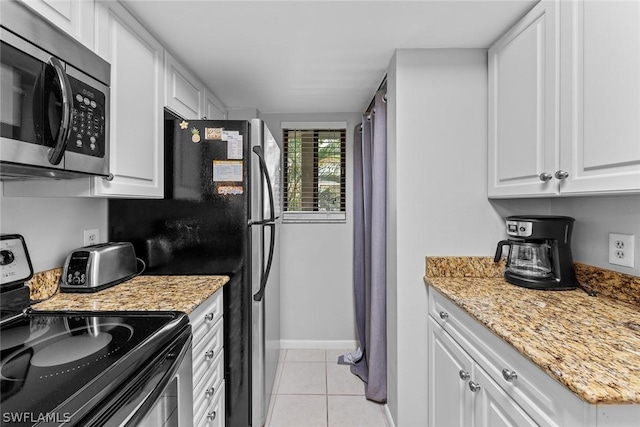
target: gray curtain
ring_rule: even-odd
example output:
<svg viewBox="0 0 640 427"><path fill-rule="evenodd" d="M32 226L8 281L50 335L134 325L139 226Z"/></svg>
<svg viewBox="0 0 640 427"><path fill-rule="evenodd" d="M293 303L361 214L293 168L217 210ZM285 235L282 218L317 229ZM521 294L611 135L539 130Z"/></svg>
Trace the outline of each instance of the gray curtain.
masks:
<svg viewBox="0 0 640 427"><path fill-rule="evenodd" d="M375 97L373 109L370 114L363 116L362 133L355 129L354 164L354 285L356 320L362 355L358 360L354 360L350 370L366 383L366 397L371 400L385 403L387 396L386 354L386 158L386 103L384 99L384 91L378 91Z"/></svg>

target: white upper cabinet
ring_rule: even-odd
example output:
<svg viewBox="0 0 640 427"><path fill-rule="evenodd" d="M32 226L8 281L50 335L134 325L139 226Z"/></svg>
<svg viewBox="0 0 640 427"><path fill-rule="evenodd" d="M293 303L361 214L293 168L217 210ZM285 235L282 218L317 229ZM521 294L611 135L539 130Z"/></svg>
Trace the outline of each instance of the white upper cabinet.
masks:
<svg viewBox="0 0 640 427"><path fill-rule="evenodd" d="M72 36L91 49L94 49L94 0L19 0L67 33Z"/></svg>
<svg viewBox="0 0 640 427"><path fill-rule="evenodd" d="M489 49L489 126L488 193L490 197L501 197L635 193L640 192L640 3L633 1L577 1L541 2L510 31Z"/></svg>
<svg viewBox="0 0 640 427"><path fill-rule="evenodd" d="M111 181L94 179L94 195L114 197L140 197L159 198L163 197L163 183L164 139L163 124L164 79L163 48L118 2L98 2L96 6L96 51L111 63L112 69L110 117L111 121L110 146L110 169L115 178Z"/></svg>
<svg viewBox="0 0 640 427"><path fill-rule="evenodd" d="M227 115L224 108L220 102L209 90L205 88L205 93L203 115L203 119L216 120L222 120L226 119Z"/></svg>
<svg viewBox="0 0 640 427"><path fill-rule="evenodd" d="M562 194L593 192L609 193L616 192L631 192L640 190L640 1L573 1L561 2L562 24L561 106L561 133L562 143L560 155L561 169L568 171L570 175L561 183L560 190Z"/></svg>
<svg viewBox="0 0 640 427"><path fill-rule="evenodd" d="M201 82L183 65L174 58L169 52L165 50L164 62L165 66L165 107L169 110L181 117L187 119L224 119L225 115L224 108L220 102L206 86Z"/></svg>
<svg viewBox="0 0 640 427"><path fill-rule="evenodd" d="M488 154L488 184L489 196L531 195L555 194L558 184L550 177L557 169L558 134L557 127L558 80L556 59L558 50L557 24L558 16L557 4L551 1L542 1L535 6L521 21L489 49L489 63L488 97L489 101L488 124L489 149Z"/></svg>
<svg viewBox="0 0 640 427"><path fill-rule="evenodd" d="M185 119L198 119L203 117L203 111L205 92L204 85L194 76L167 51L165 51L164 59L165 71L165 106L170 110Z"/></svg>

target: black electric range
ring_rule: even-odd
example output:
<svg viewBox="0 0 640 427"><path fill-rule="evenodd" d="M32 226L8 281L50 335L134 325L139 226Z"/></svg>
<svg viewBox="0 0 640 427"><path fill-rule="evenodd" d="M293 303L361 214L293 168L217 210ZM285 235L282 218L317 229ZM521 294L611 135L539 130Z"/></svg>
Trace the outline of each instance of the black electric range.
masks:
<svg viewBox="0 0 640 427"><path fill-rule="evenodd" d="M2 275L0 285L0 304L2 311L0 326L0 426L87 426L132 425L145 415L141 412L132 417L127 406L140 406L142 401L152 399L141 395L154 377L152 388L160 388L161 377L171 377L175 360L184 355L191 342L191 329L187 315L179 312L81 312L35 311L30 308L28 288L13 280L24 275L28 254L21 235L2 236L0 243L0 264ZM30 279L33 273L29 260L28 270Z"/></svg>

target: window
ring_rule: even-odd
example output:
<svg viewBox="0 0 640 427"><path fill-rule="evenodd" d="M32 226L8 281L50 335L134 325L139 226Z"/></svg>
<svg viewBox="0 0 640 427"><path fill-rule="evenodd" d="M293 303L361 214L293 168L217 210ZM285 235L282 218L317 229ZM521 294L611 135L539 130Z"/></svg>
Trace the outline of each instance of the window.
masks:
<svg viewBox="0 0 640 427"><path fill-rule="evenodd" d="M322 221L345 220L346 204L346 124L341 123L342 126L330 126L326 124L311 128L312 124L304 126L293 124L283 125L284 165L284 219L295 221Z"/></svg>

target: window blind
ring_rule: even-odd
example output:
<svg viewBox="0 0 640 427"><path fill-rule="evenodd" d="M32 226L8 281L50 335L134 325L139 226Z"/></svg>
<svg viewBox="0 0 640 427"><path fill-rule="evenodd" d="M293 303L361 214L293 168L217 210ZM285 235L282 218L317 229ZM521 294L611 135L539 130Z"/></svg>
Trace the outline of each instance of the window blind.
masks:
<svg viewBox="0 0 640 427"><path fill-rule="evenodd" d="M285 161L284 180L284 212L346 212L346 129L283 129L284 157Z"/></svg>

